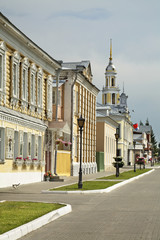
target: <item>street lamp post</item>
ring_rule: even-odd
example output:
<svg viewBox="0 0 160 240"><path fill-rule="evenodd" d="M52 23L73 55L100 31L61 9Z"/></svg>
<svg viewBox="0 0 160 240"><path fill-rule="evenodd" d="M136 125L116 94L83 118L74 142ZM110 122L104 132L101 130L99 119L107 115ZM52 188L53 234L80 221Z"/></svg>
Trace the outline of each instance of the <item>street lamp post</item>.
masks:
<svg viewBox="0 0 160 240"><path fill-rule="evenodd" d="M82 189L83 184L82 183L82 133L84 125L85 120L86 119L82 118L82 114L81 117L77 119L80 133L80 163L79 172L79 176L78 189Z"/></svg>
<svg viewBox="0 0 160 240"><path fill-rule="evenodd" d="M115 135L116 141L116 160L118 157L118 144L119 132L119 128L117 128L116 131ZM117 160L116 163L116 177L119 177L119 165L117 164L119 164Z"/></svg>
<svg viewBox="0 0 160 240"><path fill-rule="evenodd" d="M136 168L135 155L135 151L136 141L134 139L133 143L134 149L134 172L136 172Z"/></svg>

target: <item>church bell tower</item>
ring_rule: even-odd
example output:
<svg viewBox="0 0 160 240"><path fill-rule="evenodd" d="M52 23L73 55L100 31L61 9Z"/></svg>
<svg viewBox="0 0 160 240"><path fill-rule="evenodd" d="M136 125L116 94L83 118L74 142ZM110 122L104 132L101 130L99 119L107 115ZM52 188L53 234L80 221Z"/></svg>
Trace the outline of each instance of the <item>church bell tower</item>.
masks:
<svg viewBox="0 0 160 240"><path fill-rule="evenodd" d="M115 106L119 105L119 92L120 90L118 86L117 85L117 81L116 77L117 73L114 64L113 66L112 57L112 40L110 40L110 52L109 63L107 67L106 66L105 75L105 85L102 91L102 104L106 105L107 106Z"/></svg>

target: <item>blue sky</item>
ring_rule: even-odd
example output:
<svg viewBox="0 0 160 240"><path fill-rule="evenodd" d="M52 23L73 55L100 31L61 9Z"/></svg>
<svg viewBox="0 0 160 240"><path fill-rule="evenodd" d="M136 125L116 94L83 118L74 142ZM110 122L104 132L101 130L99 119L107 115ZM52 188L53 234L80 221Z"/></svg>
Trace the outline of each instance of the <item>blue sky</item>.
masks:
<svg viewBox="0 0 160 240"><path fill-rule="evenodd" d="M152 126L158 142L160 142L160 129L159 125L160 113L159 109L160 97L160 34L159 26L160 22L160 1L158 0L99 0L83 0L79 1L73 0L30 0L26 1L18 0L0 0L0 6L1 12L15 25L30 38L54 58L58 60L69 61L73 61L90 60L93 74L93 82L99 89L103 88L105 67L107 66L109 57L109 44L110 38L112 38L113 54L113 62L116 68L118 84L122 91L124 81L125 92L128 96L128 106L131 113L131 119L133 123L141 121L145 123L147 117ZM101 97L99 93L98 100L101 103Z"/></svg>

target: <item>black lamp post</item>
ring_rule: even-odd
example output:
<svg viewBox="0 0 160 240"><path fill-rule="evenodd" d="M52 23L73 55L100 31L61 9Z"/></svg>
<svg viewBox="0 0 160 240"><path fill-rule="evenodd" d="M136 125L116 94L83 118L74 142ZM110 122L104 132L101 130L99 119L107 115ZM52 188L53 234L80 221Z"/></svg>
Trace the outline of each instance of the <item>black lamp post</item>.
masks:
<svg viewBox="0 0 160 240"><path fill-rule="evenodd" d="M136 141L134 139L133 143L134 149L134 172L136 172L136 168L135 157L135 151Z"/></svg>
<svg viewBox="0 0 160 240"><path fill-rule="evenodd" d="M80 133L80 164L79 173L79 177L78 188L81 189L82 189L83 184L82 183L82 133L84 125L85 120L86 119L82 118L82 114L81 117L77 119Z"/></svg>
<svg viewBox="0 0 160 240"><path fill-rule="evenodd" d="M115 135L116 141L116 160L118 157L118 144L119 132L119 128L117 128L116 131ZM116 177L119 177L119 165L117 164L119 164L117 160L116 163Z"/></svg>

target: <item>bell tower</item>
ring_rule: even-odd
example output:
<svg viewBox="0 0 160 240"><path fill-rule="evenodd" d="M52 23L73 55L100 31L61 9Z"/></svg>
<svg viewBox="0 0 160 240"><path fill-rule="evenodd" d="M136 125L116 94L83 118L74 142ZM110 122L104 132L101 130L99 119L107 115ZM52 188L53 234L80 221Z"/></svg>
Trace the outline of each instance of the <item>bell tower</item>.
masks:
<svg viewBox="0 0 160 240"><path fill-rule="evenodd" d="M120 90L118 86L117 85L117 81L116 77L117 73L114 64L113 66L112 57L112 39L110 39L110 52L109 63L105 70L105 85L102 91L102 104L106 105L107 106L114 106L119 105L119 92Z"/></svg>

